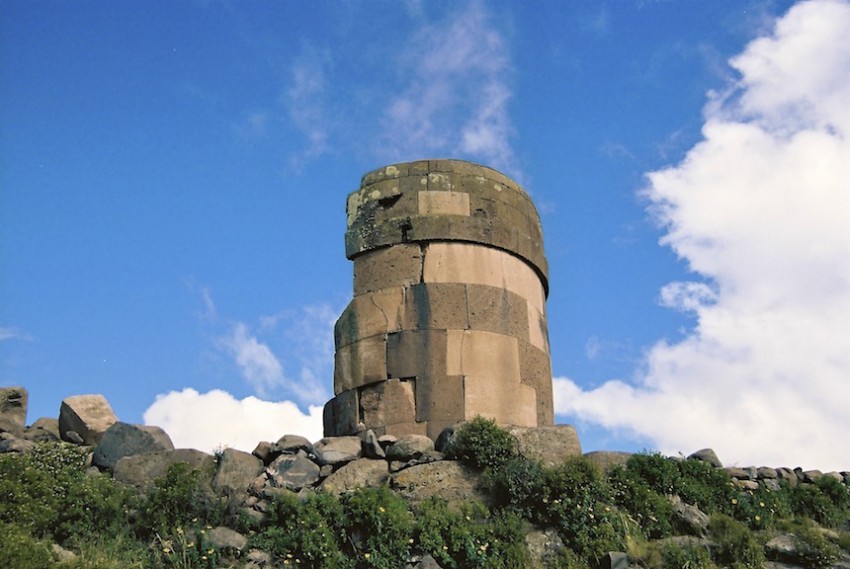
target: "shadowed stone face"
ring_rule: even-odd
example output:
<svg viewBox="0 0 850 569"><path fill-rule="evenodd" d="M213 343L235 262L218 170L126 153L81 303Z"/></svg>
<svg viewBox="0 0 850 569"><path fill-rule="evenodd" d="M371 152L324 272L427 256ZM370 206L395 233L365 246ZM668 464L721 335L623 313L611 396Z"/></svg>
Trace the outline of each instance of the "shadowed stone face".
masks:
<svg viewBox="0 0 850 569"><path fill-rule="evenodd" d="M334 437L370 428L378 434L427 434L434 439L444 427L480 414L505 425L542 426L554 424L552 386L545 306L548 284L548 267L544 256L540 220L527 194L514 182L493 169L457 160L428 160L388 166L365 175L359 189L347 197L346 254L354 263L354 297L336 324L334 390L336 397L325 406L325 435Z"/></svg>

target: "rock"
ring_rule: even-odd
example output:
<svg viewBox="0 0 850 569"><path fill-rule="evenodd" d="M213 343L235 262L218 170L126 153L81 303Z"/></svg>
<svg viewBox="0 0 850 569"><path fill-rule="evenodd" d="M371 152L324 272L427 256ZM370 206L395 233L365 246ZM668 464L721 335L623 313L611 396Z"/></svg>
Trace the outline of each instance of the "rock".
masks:
<svg viewBox="0 0 850 569"><path fill-rule="evenodd" d="M738 467L726 467L724 469L729 476L734 479L741 480L747 480L751 479L750 472L746 469Z"/></svg>
<svg viewBox="0 0 850 569"><path fill-rule="evenodd" d="M742 489L754 491L759 489L759 483L753 480L735 480L736 486Z"/></svg>
<svg viewBox="0 0 850 569"><path fill-rule="evenodd" d="M385 450L390 446L395 443L399 438L394 435L386 434L378 437L378 441L382 448Z"/></svg>
<svg viewBox="0 0 850 569"><path fill-rule="evenodd" d="M60 438L66 442L69 442L78 445L84 445L85 441L81 435L75 431L70 430L64 432Z"/></svg>
<svg viewBox="0 0 850 569"><path fill-rule="evenodd" d="M599 565L600 569L628 569L629 563L627 554L623 552L608 552L601 558Z"/></svg>
<svg viewBox="0 0 850 569"><path fill-rule="evenodd" d="M476 499L486 503L486 496L478 491L481 479L479 474L465 468L459 463L455 461L441 461L413 466L392 475L390 479L390 486L405 498L415 505L433 496L438 496L446 500L452 508L458 509L461 504L471 499Z"/></svg>
<svg viewBox="0 0 850 569"><path fill-rule="evenodd" d="M314 451L320 465L324 465L328 464L336 466L360 458L361 454L361 442L359 436L343 436L341 437L334 437L324 438L314 446Z"/></svg>
<svg viewBox="0 0 850 569"><path fill-rule="evenodd" d="M57 419L42 417L25 430L23 437L27 440L34 442L55 442L61 440Z"/></svg>
<svg viewBox="0 0 850 569"><path fill-rule="evenodd" d="M836 471L830 471L832 472L825 473L822 477L832 478L840 482L844 482L844 478L842 474Z"/></svg>
<svg viewBox="0 0 850 569"><path fill-rule="evenodd" d="M761 480L775 479L778 477L776 469L767 467L759 467L757 470L757 478Z"/></svg>
<svg viewBox="0 0 850 569"><path fill-rule="evenodd" d="M28 403L28 393L26 389L18 386L12 387L4 387L0 388L0 418L5 420L21 429L25 428Z"/></svg>
<svg viewBox="0 0 850 569"><path fill-rule="evenodd" d="M367 458L380 459L386 458L386 453L375 434L372 430L368 430L362 434L362 455Z"/></svg>
<svg viewBox="0 0 850 569"><path fill-rule="evenodd" d="M697 507L683 502L679 496L669 496L668 499L673 507L673 511L677 521L677 525L683 529L686 533L697 536L705 536L709 523L709 516Z"/></svg>
<svg viewBox="0 0 850 569"><path fill-rule="evenodd" d="M56 543L51 543L51 550L57 561L61 563L73 561L77 556L77 554L60 546L60 545Z"/></svg>
<svg viewBox="0 0 850 569"><path fill-rule="evenodd" d="M430 554L426 554L414 567L414 569L443 569L437 562Z"/></svg>
<svg viewBox="0 0 850 569"><path fill-rule="evenodd" d="M21 438L13 437L0 440L0 454L5 453L17 453L24 454L30 452L35 447L35 443Z"/></svg>
<svg viewBox="0 0 850 569"><path fill-rule="evenodd" d="M777 474L779 479L785 481L791 487L795 487L799 481L796 473L790 468L783 467L777 469Z"/></svg>
<svg viewBox="0 0 850 569"><path fill-rule="evenodd" d="M278 455L273 455L272 448L272 443L265 441L260 441L252 452L252 455L256 457L262 461L264 465L270 464Z"/></svg>
<svg viewBox="0 0 850 569"><path fill-rule="evenodd" d="M63 439L70 442L76 442L73 436L68 436L69 431L79 435L85 445L97 444L104 433L117 419L109 404L103 395L96 394L94 395L82 395L69 397L63 400L60 408L59 421L59 431Z"/></svg>
<svg viewBox="0 0 850 569"><path fill-rule="evenodd" d="M507 429L517 440L517 451L527 459L539 461L545 465L551 467L558 466L571 457L583 455L579 439L574 427L570 425L556 425L544 427L511 427Z"/></svg>
<svg viewBox="0 0 850 569"><path fill-rule="evenodd" d="M263 464L261 460L249 453L230 448L226 448L221 455L213 482L213 487L230 495L246 492L263 468Z"/></svg>
<svg viewBox="0 0 850 569"><path fill-rule="evenodd" d="M281 454L296 454L300 449L309 454L313 452L313 445L309 440L302 436L287 434L280 438L272 447L272 451Z"/></svg>
<svg viewBox="0 0 850 569"><path fill-rule="evenodd" d="M694 459L709 463L712 466L718 468L722 468L723 466L721 462L717 456L714 450L710 448L706 448L697 451L688 456L688 458Z"/></svg>
<svg viewBox="0 0 850 569"><path fill-rule="evenodd" d="M599 468L605 475L617 467L624 467L627 462L633 453L618 451L592 451L584 454L584 457Z"/></svg>
<svg viewBox="0 0 850 569"><path fill-rule="evenodd" d="M311 486L319 480L320 472L319 466L309 459L304 451L300 451L297 455L285 454L278 457L269 467L273 474L273 479L276 486L285 488L296 492L306 486Z"/></svg>
<svg viewBox="0 0 850 569"><path fill-rule="evenodd" d="M271 565L272 561L272 557L271 554L265 551L257 549L251 549L247 555L247 559L251 562L259 566Z"/></svg>
<svg viewBox="0 0 850 569"><path fill-rule="evenodd" d="M17 438L23 437L25 429L18 424L17 421L11 418L7 417L0 416L0 433L7 433Z"/></svg>
<svg viewBox="0 0 850 569"><path fill-rule="evenodd" d="M529 555L528 569L543 569L556 566L555 561L557 558L558 552L564 548L563 542L554 529L540 530L530 530L526 535L525 540Z"/></svg>
<svg viewBox="0 0 850 569"><path fill-rule="evenodd" d="M112 424L103 434L93 454L93 465L112 471L120 458L150 452L165 450L173 450L174 446L170 438L161 428L153 426L136 425L125 423L119 421Z"/></svg>
<svg viewBox="0 0 850 569"><path fill-rule="evenodd" d="M386 461L366 458L361 458L348 463L343 466L325 479L320 486L321 490L337 496L364 487L376 487L385 483L388 478L388 469Z"/></svg>
<svg viewBox="0 0 850 569"><path fill-rule="evenodd" d="M235 530L222 526L220 526L207 531L205 535L207 543L212 547L219 549L229 549L241 552L247 544L247 538Z"/></svg>
<svg viewBox="0 0 850 569"><path fill-rule="evenodd" d="M193 449L179 449L175 450L166 450L124 457L118 460L113 470L113 478L118 481L138 487L143 487L152 483L155 479L164 477L172 465L178 463L186 463L190 468L202 471L211 482L215 467L215 459L212 455Z"/></svg>
<svg viewBox="0 0 850 569"><path fill-rule="evenodd" d="M819 470L809 470L803 472L803 481L806 483L814 483L825 475Z"/></svg>
<svg viewBox="0 0 850 569"><path fill-rule="evenodd" d="M795 560L797 556L797 541L795 536L791 534L780 534L768 541L765 545L765 553L768 558L775 560Z"/></svg>
<svg viewBox="0 0 850 569"><path fill-rule="evenodd" d="M445 453L446 451L452 443L455 431L458 425L455 425L444 428L438 436L435 442L435 450Z"/></svg>
<svg viewBox="0 0 850 569"><path fill-rule="evenodd" d="M418 458L424 453L434 451L434 442L428 437L423 435L409 434L400 438L391 446L386 450L386 457L390 460L394 460L405 461Z"/></svg>

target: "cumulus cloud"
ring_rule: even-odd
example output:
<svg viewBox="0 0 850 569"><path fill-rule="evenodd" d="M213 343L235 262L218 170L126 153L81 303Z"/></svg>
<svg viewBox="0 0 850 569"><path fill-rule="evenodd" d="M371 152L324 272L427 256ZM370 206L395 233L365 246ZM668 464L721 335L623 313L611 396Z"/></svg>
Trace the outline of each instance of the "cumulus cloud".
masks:
<svg viewBox="0 0 850 569"><path fill-rule="evenodd" d="M310 406L307 413L302 413L293 402L271 402L252 397L239 400L221 390L214 390L204 393L188 388L181 391L173 391L158 396L154 402L145 412L143 417L145 424L161 427L169 434L176 448L195 448L206 452L225 447L251 452L259 441L275 441L285 434L298 434L314 442L322 438L322 406Z"/></svg>
<svg viewBox="0 0 850 569"><path fill-rule="evenodd" d="M705 110L703 137L679 164L649 174L645 196L665 233L660 243L673 249L699 278L692 282L671 283L660 290L661 305L693 314L695 327L680 341L660 340L648 350L642 369L630 380L612 380L592 390L583 390L569 378L556 379L556 411L582 420L651 439L662 452L688 451L711 445L726 463L786 465L845 470L850 461L846 438L846 411L850 406L850 206L850 37L850 2L817 0L794 5L765 36L753 41L729 63L739 76L735 84L723 93L712 93Z"/></svg>
<svg viewBox="0 0 850 569"><path fill-rule="evenodd" d="M252 386L260 396L266 396L269 390L283 385L284 381L283 369L279 361L268 346L249 333L247 326L240 322L234 325L230 334L219 339L220 344L226 352L232 355L243 376Z"/></svg>
<svg viewBox="0 0 850 569"><path fill-rule="evenodd" d="M511 70L509 52L504 30L497 27L483 3L473 1L452 10L438 21L425 20L404 49L400 60L403 83L399 94L388 103L381 123L390 140L381 147L392 154L391 159L408 159L412 156L425 156L443 153L466 155L505 170L515 168L515 158L510 142L512 131L508 108L511 96L510 81Z"/></svg>

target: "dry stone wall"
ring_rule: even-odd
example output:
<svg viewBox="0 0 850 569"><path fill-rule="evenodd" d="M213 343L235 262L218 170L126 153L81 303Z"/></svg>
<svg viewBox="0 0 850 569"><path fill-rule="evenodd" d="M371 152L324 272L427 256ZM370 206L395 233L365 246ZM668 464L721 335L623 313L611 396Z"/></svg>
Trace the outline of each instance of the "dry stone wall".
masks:
<svg viewBox="0 0 850 569"><path fill-rule="evenodd" d="M545 307L548 290L548 267L544 254L540 219L527 193L513 181L491 168L456 160L428 160L388 166L364 175L360 188L347 197L346 254L354 263L354 297L335 326L334 398L325 406L325 436L340 436L368 430L398 436L421 433L435 439L445 427L481 415L503 424L528 427L554 424L551 370Z"/></svg>

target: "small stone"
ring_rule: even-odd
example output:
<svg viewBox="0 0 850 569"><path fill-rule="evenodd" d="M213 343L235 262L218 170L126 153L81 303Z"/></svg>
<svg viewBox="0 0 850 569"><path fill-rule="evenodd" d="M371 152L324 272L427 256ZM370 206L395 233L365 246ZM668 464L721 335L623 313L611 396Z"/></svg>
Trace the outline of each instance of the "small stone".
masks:
<svg viewBox="0 0 850 569"><path fill-rule="evenodd" d="M336 466L360 458L361 454L361 442L359 436L344 436L340 437L334 437L324 438L314 446L314 451L320 465L332 464Z"/></svg>
<svg viewBox="0 0 850 569"><path fill-rule="evenodd" d="M309 454L313 452L313 444L303 436L288 434L280 438L273 446L274 450L284 454L294 454L301 450L302 450Z"/></svg>
<svg viewBox="0 0 850 569"><path fill-rule="evenodd" d="M694 459L709 463L712 467L713 466L717 468L722 468L723 465L717 456L714 450L710 448L706 448L697 451L688 456L688 458Z"/></svg>
<svg viewBox="0 0 850 569"><path fill-rule="evenodd" d="M269 467L274 473L273 480L278 487L284 487L293 491L297 491L306 486L310 486L317 482L320 475L320 468L305 455L303 451L296 455L282 455L275 460Z"/></svg>
<svg viewBox="0 0 850 569"><path fill-rule="evenodd" d="M76 432L82 440L83 444L90 445L97 444L105 432L117 419L111 407L102 394L72 396L64 399L60 407L59 422L59 430L65 438L69 432ZM70 442L76 442L76 440L64 439Z"/></svg>
<svg viewBox="0 0 850 569"><path fill-rule="evenodd" d="M377 437L372 430L367 430L362 436L362 450L363 456L367 458L380 459L386 458L386 454Z"/></svg>
<svg viewBox="0 0 850 569"><path fill-rule="evenodd" d="M419 458L423 453L434 451L434 443L428 436L411 434L399 438L397 442L387 449L386 455L389 460L402 460L404 461Z"/></svg>
<svg viewBox="0 0 850 569"><path fill-rule="evenodd" d="M261 460L266 466L272 462L278 455L272 456L272 443L265 441L260 441L257 445L251 454Z"/></svg>

